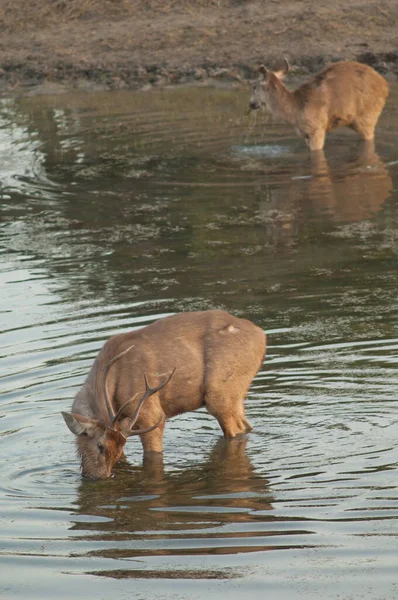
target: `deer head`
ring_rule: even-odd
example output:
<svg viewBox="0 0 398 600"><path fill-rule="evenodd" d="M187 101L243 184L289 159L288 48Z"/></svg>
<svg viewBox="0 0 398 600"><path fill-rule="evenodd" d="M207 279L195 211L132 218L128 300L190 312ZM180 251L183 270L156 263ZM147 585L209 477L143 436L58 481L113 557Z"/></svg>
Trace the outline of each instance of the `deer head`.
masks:
<svg viewBox="0 0 398 600"><path fill-rule="evenodd" d="M269 95L275 85L286 76L289 70L289 66L288 62L285 58L283 67L275 71L269 71L263 64L259 68L259 78L253 86L252 93L249 102L249 111L256 110L262 108L270 108L268 100Z"/></svg>
<svg viewBox="0 0 398 600"><path fill-rule="evenodd" d="M135 398L136 393L120 407L116 413L109 398L107 386L107 379L112 365L129 351L134 346L131 346L110 360L104 369L103 392L108 414L108 422L90 418L81 414L62 412L63 417L70 431L77 436L77 448L81 461L82 476L92 479L102 479L110 477L113 466L122 455L124 446L128 436L139 435L152 431L160 425L163 420L163 416L152 426L145 429L133 429L143 404L149 397L162 389L170 380L174 373L175 368L163 383L153 388L149 386L146 374L144 372L145 391L139 401L132 417L121 418L123 411Z"/></svg>

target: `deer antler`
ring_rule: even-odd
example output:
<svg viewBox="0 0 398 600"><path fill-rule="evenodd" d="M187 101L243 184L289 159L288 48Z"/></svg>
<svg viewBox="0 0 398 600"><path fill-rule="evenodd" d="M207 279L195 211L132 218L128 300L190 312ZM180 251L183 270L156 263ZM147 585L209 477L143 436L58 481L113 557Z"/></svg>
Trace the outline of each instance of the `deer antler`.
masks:
<svg viewBox="0 0 398 600"><path fill-rule="evenodd" d="M107 408L112 428L115 421L115 414L111 401L110 403L107 387L107 379L110 369L115 362L131 350L134 346L134 344L123 351L111 359L107 364L104 371L104 376L103 389L105 401Z"/></svg>
<svg viewBox="0 0 398 600"><path fill-rule="evenodd" d="M147 428L142 429L138 430L129 430L126 434L128 438L132 435L138 435L149 432L155 429L160 425L164 418L163 414L156 424Z"/></svg>
<svg viewBox="0 0 398 600"><path fill-rule="evenodd" d="M164 382L153 388L149 386L146 374L144 372L144 377L146 389L143 395L138 402L137 406L132 417L131 417L127 432L127 435L135 435L148 432L158 427L163 419L163 415L155 425L145 429L137 430L132 431L132 429L138 418L142 406L147 399L152 395L158 391L165 387L172 377L176 369L175 367L173 370ZM136 394L122 405L117 412L113 420L112 426L116 422L126 405L128 405L134 398Z"/></svg>

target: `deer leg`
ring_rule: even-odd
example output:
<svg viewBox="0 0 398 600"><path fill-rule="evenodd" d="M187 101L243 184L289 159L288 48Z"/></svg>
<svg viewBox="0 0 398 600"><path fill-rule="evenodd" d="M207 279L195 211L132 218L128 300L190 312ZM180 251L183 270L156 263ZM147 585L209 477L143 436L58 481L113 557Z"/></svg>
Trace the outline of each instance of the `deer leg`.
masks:
<svg viewBox="0 0 398 600"><path fill-rule="evenodd" d="M225 438L234 438L236 435L251 432L252 426L245 416L244 412L243 399L238 396L226 398L225 395L218 394L215 392L207 392L205 399L206 407L209 413L217 419L222 430Z"/></svg>
<svg viewBox="0 0 398 600"><path fill-rule="evenodd" d="M323 130L318 130L313 134L309 136L308 141L308 146L310 150L311 151L315 151L322 150L324 146L325 138L325 130L321 129Z"/></svg>
<svg viewBox="0 0 398 600"><path fill-rule="evenodd" d="M359 119L352 122L349 126L352 129L359 135L362 140L369 141L374 139L374 133L376 122L372 120L372 121L361 120Z"/></svg>
<svg viewBox="0 0 398 600"><path fill-rule="evenodd" d="M144 472L147 478L152 482L161 482L164 477L164 473L163 454L159 452L149 452L144 455L143 462L143 466Z"/></svg>
<svg viewBox="0 0 398 600"><path fill-rule="evenodd" d="M243 416L241 422L242 426L246 430L244 431L249 432L253 429L253 425L248 421L244 415Z"/></svg>
<svg viewBox="0 0 398 600"><path fill-rule="evenodd" d="M163 419L159 426L154 430L144 434L140 435L141 442L143 447L144 454L150 452L163 452L163 436L165 425L165 419ZM143 425L142 428L149 426L150 425Z"/></svg>

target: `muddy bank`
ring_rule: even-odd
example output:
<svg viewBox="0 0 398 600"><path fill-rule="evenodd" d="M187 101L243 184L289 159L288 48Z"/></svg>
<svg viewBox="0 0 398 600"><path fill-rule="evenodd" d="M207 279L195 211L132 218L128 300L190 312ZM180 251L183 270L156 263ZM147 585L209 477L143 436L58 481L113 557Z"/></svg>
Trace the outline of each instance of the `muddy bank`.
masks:
<svg viewBox="0 0 398 600"><path fill-rule="evenodd" d="M297 75L316 71L329 61L355 59L369 64L393 80L398 76L398 3L394 0L358 2L351 1L329 3L322 0L316 4L309 0L280 2L240 1L209 1L141 2L87 0L83 2L72 0L68 3L34 0L27 6L20 0L1 0L0 5L0 89L4 94L12 91L29 93L61 91L74 87L81 89L136 89L175 84L214 83L241 85L245 80L253 78L259 63L273 64L283 56L287 57Z"/></svg>

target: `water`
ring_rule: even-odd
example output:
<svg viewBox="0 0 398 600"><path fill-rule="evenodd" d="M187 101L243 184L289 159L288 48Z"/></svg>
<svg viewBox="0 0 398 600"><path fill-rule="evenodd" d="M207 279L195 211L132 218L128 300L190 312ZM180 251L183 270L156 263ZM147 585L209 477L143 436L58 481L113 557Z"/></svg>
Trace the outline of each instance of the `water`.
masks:
<svg viewBox="0 0 398 600"><path fill-rule="evenodd" d="M0 591L3 598L141 598L180 599L263 597L279 600L314 599L395 599L398 594L397 556L398 518L398 407L397 403L398 321L398 152L396 142L398 89L393 90L379 126L375 148L360 144L352 132L341 130L329 137L324 155L311 157L289 127L259 117L254 124L246 115L246 91L182 89L135 93L126 92L3 100L0 107L1 278L0 447L2 470L0 489ZM94 483L81 481L73 440L59 412L69 408L99 348L111 334L142 326L170 313L220 307L251 319L268 332L268 358L252 384L246 411L255 428L251 435L224 444L216 421L203 411L179 416L166 425L164 458L143 462L139 440L128 440L125 459L115 467L113 480Z"/></svg>

